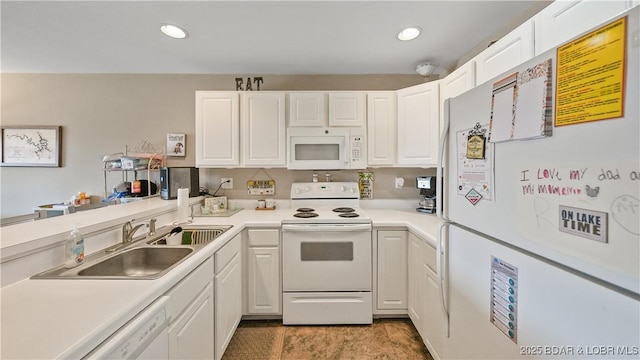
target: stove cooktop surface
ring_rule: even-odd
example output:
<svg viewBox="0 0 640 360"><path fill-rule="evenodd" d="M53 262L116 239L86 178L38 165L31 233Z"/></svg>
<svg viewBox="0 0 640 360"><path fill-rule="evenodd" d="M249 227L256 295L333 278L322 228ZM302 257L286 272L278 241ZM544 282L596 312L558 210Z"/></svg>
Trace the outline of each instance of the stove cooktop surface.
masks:
<svg viewBox="0 0 640 360"><path fill-rule="evenodd" d="M311 182L309 183L293 183L291 189L291 214L283 219L283 223L324 223L328 224L333 223L370 223L371 221L362 210L359 206L359 188L357 182ZM303 215L301 214L317 214L315 215Z"/></svg>
<svg viewBox="0 0 640 360"><path fill-rule="evenodd" d="M284 223L298 223L302 224L307 223L370 223L371 219L366 214L363 210L358 207L351 207L353 211L345 212L337 212L333 210L337 208L336 206L317 206L315 207L308 207L314 210L310 212L304 212L298 211L299 207L292 207L289 214L284 217L282 221Z"/></svg>

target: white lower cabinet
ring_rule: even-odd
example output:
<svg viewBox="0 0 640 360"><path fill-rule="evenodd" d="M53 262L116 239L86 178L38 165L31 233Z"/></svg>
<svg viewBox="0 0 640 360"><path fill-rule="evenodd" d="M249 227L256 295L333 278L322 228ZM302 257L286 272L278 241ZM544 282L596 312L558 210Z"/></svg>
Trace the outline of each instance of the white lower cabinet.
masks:
<svg viewBox="0 0 640 360"><path fill-rule="evenodd" d="M426 345L434 359L440 359L443 353L443 348L445 339L446 323L446 319L442 303L441 285L436 272L436 249L424 242L421 243L421 269L420 292L420 300L424 307L423 312L423 322L421 326L422 330L421 334Z"/></svg>
<svg viewBox="0 0 640 360"><path fill-rule="evenodd" d="M409 232L408 241L408 314L434 359L440 359L443 351L446 327L446 317L441 304L441 288L436 271L436 250L424 241L413 234Z"/></svg>
<svg viewBox="0 0 640 360"><path fill-rule="evenodd" d="M211 359L214 353L213 348L213 286L211 281L208 284L190 305L187 310L177 318L169 328L169 353L170 359Z"/></svg>
<svg viewBox="0 0 640 360"><path fill-rule="evenodd" d="M242 292L241 249L241 235L236 235L231 241L215 253L215 275L214 279L215 293L215 359L221 359L242 317Z"/></svg>
<svg viewBox="0 0 640 360"><path fill-rule="evenodd" d="M407 310L407 240L408 232L405 230L378 230L376 238L377 260L377 271L376 269L377 280L376 305L377 313L381 313L381 310Z"/></svg>
<svg viewBox="0 0 640 360"><path fill-rule="evenodd" d="M258 315L262 314L277 315L282 313L282 304L280 246L280 229L249 229L247 232L247 253L246 276L247 315Z"/></svg>
<svg viewBox="0 0 640 360"><path fill-rule="evenodd" d="M408 259L407 263L408 267L408 278L407 291L408 297L407 301L408 307L408 314L414 325L421 335L423 334L421 330L423 322L424 310L420 297L421 271L422 266L420 252L421 252L422 240L418 238L413 234L409 232L408 239Z"/></svg>
<svg viewBox="0 0 640 360"><path fill-rule="evenodd" d="M168 329L169 339L169 359L212 359L214 355L214 294L212 277L214 269L213 258L209 258L168 292L169 300L167 306L168 316L172 319Z"/></svg>

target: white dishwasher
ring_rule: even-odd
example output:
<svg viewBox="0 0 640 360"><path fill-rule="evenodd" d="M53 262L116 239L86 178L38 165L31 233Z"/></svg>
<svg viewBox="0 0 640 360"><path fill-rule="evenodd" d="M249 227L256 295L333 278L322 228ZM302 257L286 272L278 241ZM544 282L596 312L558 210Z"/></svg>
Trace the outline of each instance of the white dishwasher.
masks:
<svg viewBox="0 0 640 360"><path fill-rule="evenodd" d="M150 359L157 360L169 358L169 346L168 325L169 321L166 311L166 304L169 298L168 296L162 296L121 328L85 357L82 359Z"/></svg>

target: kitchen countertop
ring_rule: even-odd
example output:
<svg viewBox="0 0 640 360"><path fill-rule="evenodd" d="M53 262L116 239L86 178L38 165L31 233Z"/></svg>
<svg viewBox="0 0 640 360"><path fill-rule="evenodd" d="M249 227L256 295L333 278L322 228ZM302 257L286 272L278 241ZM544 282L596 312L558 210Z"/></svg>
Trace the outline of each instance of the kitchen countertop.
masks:
<svg viewBox="0 0 640 360"><path fill-rule="evenodd" d="M435 249L436 245L439 227L443 221L434 214L419 213L414 210L392 210L370 209L364 209L367 215L371 217L374 228L389 227L405 227L417 236L421 238Z"/></svg>
<svg viewBox="0 0 640 360"><path fill-rule="evenodd" d="M73 224L77 224L80 230L86 238L93 233L109 227L121 227L123 223L133 218L142 219L165 212L175 211L177 200L164 200L157 197L149 199L121 204L55 217L0 228L0 261L4 262L12 259L65 241ZM190 203L197 203L201 198L190 198Z"/></svg>
<svg viewBox="0 0 640 360"><path fill-rule="evenodd" d="M233 225L232 228L162 277L155 280L24 280L0 289L1 311L1 325L0 359L26 358L80 358L97 346L120 327L173 286L246 227L266 227L279 228L282 219L291 214L291 210L256 211L252 209L245 209L230 217L196 217L192 225ZM387 227L405 227L434 247L440 221L435 215L423 214L407 210L363 209L372 219L374 228ZM145 211L171 206L176 207L172 202L161 201L150 204L141 204L136 207ZM124 215L115 215L106 222L119 222ZM61 225L65 234L68 226Z"/></svg>

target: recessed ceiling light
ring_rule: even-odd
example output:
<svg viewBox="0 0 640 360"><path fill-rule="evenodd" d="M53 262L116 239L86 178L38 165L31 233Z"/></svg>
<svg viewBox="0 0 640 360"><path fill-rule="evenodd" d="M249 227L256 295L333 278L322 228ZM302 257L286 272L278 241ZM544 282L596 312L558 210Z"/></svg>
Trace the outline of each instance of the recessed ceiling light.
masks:
<svg viewBox="0 0 640 360"><path fill-rule="evenodd" d="M402 41L407 41L412 40L418 37L420 34L422 30L420 27L417 27L413 26L415 27L408 27L398 33L397 38Z"/></svg>
<svg viewBox="0 0 640 360"><path fill-rule="evenodd" d="M180 39L186 38L189 34L185 30L175 25L169 24L163 24L160 28L163 33L168 36L173 38Z"/></svg>

